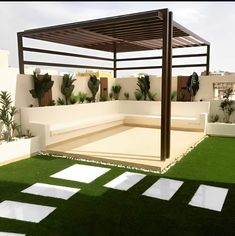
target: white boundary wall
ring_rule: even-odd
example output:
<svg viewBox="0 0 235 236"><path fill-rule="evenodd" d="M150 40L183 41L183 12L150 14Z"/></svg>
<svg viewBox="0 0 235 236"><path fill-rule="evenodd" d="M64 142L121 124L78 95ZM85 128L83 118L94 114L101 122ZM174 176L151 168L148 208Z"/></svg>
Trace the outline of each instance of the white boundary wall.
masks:
<svg viewBox="0 0 235 236"><path fill-rule="evenodd" d="M229 76L200 76L200 80L199 90L196 95L195 100L196 101L200 101L201 98L204 101L209 101L213 100L214 95L213 94L213 83L218 83L218 82L222 83L231 82L235 83L235 76L233 75Z"/></svg>
<svg viewBox="0 0 235 236"><path fill-rule="evenodd" d="M212 115L216 115L216 113L219 117L219 122L223 122L223 118L224 116L223 112L220 108L219 106L220 106L221 101L219 100L215 100L210 102L211 103L210 108L210 113L208 114ZM231 116L230 118L230 122L231 122L235 123L235 111L234 111ZM234 105L233 106L235 110L235 100L234 102ZM209 119L209 123L210 121L210 117L208 117Z"/></svg>

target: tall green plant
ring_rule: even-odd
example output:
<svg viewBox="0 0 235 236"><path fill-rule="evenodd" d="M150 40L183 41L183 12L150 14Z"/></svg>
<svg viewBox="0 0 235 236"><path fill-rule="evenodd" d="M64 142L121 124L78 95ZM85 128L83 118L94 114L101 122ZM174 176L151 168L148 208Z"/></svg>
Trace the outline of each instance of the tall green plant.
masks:
<svg viewBox="0 0 235 236"><path fill-rule="evenodd" d="M65 103L67 106L70 102L70 99L75 86L73 84L74 81L76 81L76 79L72 79L73 77L72 75L68 74L64 74L61 86L61 93L64 95L65 99Z"/></svg>
<svg viewBox="0 0 235 236"><path fill-rule="evenodd" d="M42 99L46 92L50 90L52 87L54 83L55 82L51 80L51 75L50 75L47 73L43 75L40 75L40 71L36 71L35 69L32 76L34 84L34 89L30 90L30 92L33 97L38 99L39 106L42 106Z"/></svg>
<svg viewBox="0 0 235 236"><path fill-rule="evenodd" d="M112 92L115 100L118 100L119 98L120 92L122 87L120 86L122 85L117 84L115 85L113 85L112 88Z"/></svg>
<svg viewBox="0 0 235 236"><path fill-rule="evenodd" d="M88 87L90 90L92 94L92 101L95 102L95 98L98 91L99 90L100 80L97 79L96 75L90 75L90 78L88 82Z"/></svg>
<svg viewBox="0 0 235 236"><path fill-rule="evenodd" d="M220 108L223 112L224 116L224 120L226 123L230 123L230 117L234 111L235 110L232 105L233 105L234 101L230 99L230 98L233 93L233 92L232 88L229 88L224 91L223 100L220 105Z"/></svg>
<svg viewBox="0 0 235 236"><path fill-rule="evenodd" d="M143 96L144 100L148 100L147 99L148 96L149 100L152 100L150 90L150 82L149 75L145 74L140 74L138 78L137 85L140 88L136 90L140 92L141 92Z"/></svg>
<svg viewBox="0 0 235 236"><path fill-rule="evenodd" d="M9 93L6 91L1 91L0 94L0 102L1 106L0 111L0 120L3 125L3 132L2 134L4 139L9 142L10 141L11 141L14 135L15 130L18 130L19 132L20 125L19 125L14 121L14 117L18 111L17 111L16 107L11 105L12 103L11 97Z"/></svg>
<svg viewBox="0 0 235 236"><path fill-rule="evenodd" d="M191 74L190 76L187 83L187 89L189 92L191 97L191 101L193 101L199 89L199 78L196 72L193 72L192 76Z"/></svg>

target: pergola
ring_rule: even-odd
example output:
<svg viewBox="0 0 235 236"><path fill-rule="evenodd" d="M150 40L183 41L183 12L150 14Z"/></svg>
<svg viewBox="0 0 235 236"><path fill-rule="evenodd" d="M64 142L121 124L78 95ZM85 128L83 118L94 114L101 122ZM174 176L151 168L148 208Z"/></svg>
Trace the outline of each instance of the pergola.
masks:
<svg viewBox="0 0 235 236"><path fill-rule="evenodd" d="M173 21L173 14L167 9L162 9L150 11L105 18L73 23L28 30L17 33L18 41L18 52L20 73L24 75L24 65L37 65L57 67L62 67L112 70L115 78L118 70L149 69L162 69L162 86L161 109L161 160L164 160L170 156L170 142L171 100L171 86L172 68L187 67L205 67L207 75L209 74L209 65L210 43L181 25ZM104 51L113 53L113 58L102 57L43 49L28 47L23 47L23 37L79 47ZM73 57L106 61L112 61L113 67L108 67L54 63L39 61L24 61L24 53L26 51L31 52ZM162 56L127 58L118 59L117 55L121 52L126 52L152 50L159 50L162 49ZM158 59L162 61L162 66L118 67L116 62L125 61L148 60ZM172 55L172 48L198 47L204 45L207 49L206 53L177 55ZM194 64L172 65L172 58L188 58L190 57L206 57L206 63L202 64Z"/></svg>

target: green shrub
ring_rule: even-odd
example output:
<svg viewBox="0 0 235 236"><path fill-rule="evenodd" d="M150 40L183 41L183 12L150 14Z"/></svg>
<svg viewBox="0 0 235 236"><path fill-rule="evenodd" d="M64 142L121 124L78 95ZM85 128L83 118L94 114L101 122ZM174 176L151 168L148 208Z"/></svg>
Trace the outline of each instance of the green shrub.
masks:
<svg viewBox="0 0 235 236"><path fill-rule="evenodd" d="M56 105L65 105L65 103L64 99L58 98L56 103L58 104Z"/></svg>
<svg viewBox="0 0 235 236"><path fill-rule="evenodd" d="M156 101L156 99L157 93L152 93L150 90L148 93L149 100L152 101Z"/></svg>
<svg viewBox="0 0 235 236"><path fill-rule="evenodd" d="M216 113L216 115L210 115L209 119L210 121L210 122L214 123L219 121L219 117Z"/></svg>
<svg viewBox="0 0 235 236"><path fill-rule="evenodd" d="M126 92L124 94L126 100L129 100L129 94L130 93Z"/></svg>
<svg viewBox="0 0 235 236"><path fill-rule="evenodd" d="M137 101L142 100L143 96L142 92L138 90L137 89L134 93L135 97Z"/></svg>
<svg viewBox="0 0 235 236"><path fill-rule="evenodd" d="M115 85L113 85L112 88L112 92L115 100L118 100L119 98L120 92L122 87L120 86L122 85L117 84Z"/></svg>
<svg viewBox="0 0 235 236"><path fill-rule="evenodd" d="M56 104L55 100L51 100L48 105L51 106L55 106Z"/></svg>
<svg viewBox="0 0 235 236"><path fill-rule="evenodd" d="M89 103L91 103L93 101L93 97L86 97L86 101Z"/></svg>
<svg viewBox="0 0 235 236"><path fill-rule="evenodd" d="M80 103L84 103L85 102L87 97L87 93L83 92L79 92L78 95L78 102Z"/></svg>
<svg viewBox="0 0 235 236"><path fill-rule="evenodd" d="M108 99L106 95L102 95L101 97L100 95L100 100L101 102L109 100Z"/></svg>
<svg viewBox="0 0 235 236"><path fill-rule="evenodd" d="M4 140L9 141L7 142L11 141L14 135L14 132L17 131L19 132L20 126L14 121L16 113L18 112L15 106L11 106L12 102L10 94L6 91L1 91L0 94L0 105L1 103L0 112L0 122L3 124L2 133Z"/></svg>
<svg viewBox="0 0 235 236"><path fill-rule="evenodd" d="M109 93L109 98L112 102L113 97L113 93L111 93L113 92Z"/></svg>
<svg viewBox="0 0 235 236"><path fill-rule="evenodd" d="M171 101L175 101L176 100L177 92L178 91L172 91L171 94Z"/></svg>

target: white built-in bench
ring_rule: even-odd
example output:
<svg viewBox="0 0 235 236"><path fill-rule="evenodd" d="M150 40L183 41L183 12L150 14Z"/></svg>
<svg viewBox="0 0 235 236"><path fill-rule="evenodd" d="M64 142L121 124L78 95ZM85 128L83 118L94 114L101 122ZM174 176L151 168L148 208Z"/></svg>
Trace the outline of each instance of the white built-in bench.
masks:
<svg viewBox="0 0 235 236"><path fill-rule="evenodd" d="M207 118L207 113L201 113L198 117L194 117L178 116L179 117L172 116L171 119L171 128L174 129L187 130L204 131ZM136 125L140 125L148 127L160 127L161 125L161 116L145 115L127 114L123 114L124 120L124 124Z"/></svg>
<svg viewBox="0 0 235 236"><path fill-rule="evenodd" d="M115 126L120 124L139 125L155 127L160 127L161 119L161 102L145 101L109 101L107 102L92 103L61 106L38 107L28 108L21 108L21 122L23 130L30 128L33 133L41 137L42 146L46 147L46 146L75 137ZM209 111L209 102L172 102L172 108L171 127L176 129L195 130L204 131L207 120L207 115Z"/></svg>
<svg viewBox="0 0 235 236"><path fill-rule="evenodd" d="M81 129L93 127L99 125L101 125L115 122L124 120L123 119L123 116L118 114L114 115L107 115L103 117L94 118L96 117L94 117L91 119L80 120L72 122L68 122L60 123L50 124L50 136L59 135Z"/></svg>

